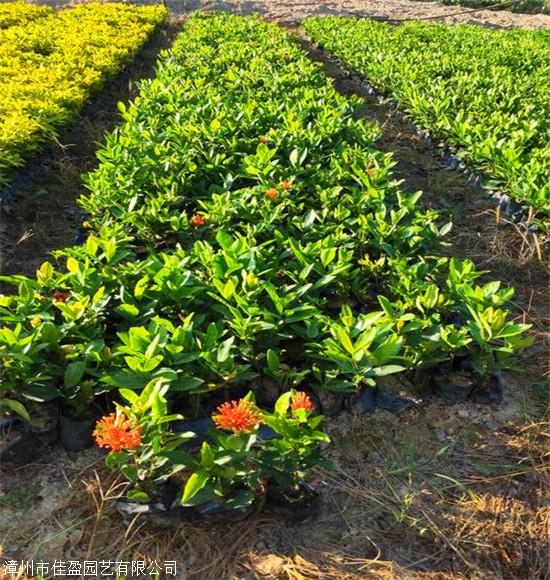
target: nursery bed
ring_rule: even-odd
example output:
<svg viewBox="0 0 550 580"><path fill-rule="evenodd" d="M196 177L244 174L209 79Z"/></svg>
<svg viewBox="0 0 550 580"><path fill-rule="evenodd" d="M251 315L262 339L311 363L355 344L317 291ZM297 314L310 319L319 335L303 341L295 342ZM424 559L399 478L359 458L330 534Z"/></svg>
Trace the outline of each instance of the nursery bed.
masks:
<svg viewBox="0 0 550 580"><path fill-rule="evenodd" d="M486 388L514 352L528 343L519 336L529 327L509 321L505 307L514 292L494 283L479 285L473 263L437 256L448 228L433 211L424 212L418 203L420 195L403 193L391 175L392 159L373 148L378 130L354 117L361 101L340 96L283 32L254 18L193 17L184 34L159 64L156 80L143 84L140 97L128 108L121 106L125 124L106 139L99 168L85 178L91 193L80 200L89 215L90 234L80 245L58 252L56 265L46 262L33 279L4 278L19 288L18 295L2 299L2 317L21 336L15 343L9 327L3 333L3 354L8 362L4 383L5 395L36 401L34 382L40 387L39 401L62 398L65 404L88 408L97 395L119 387L143 389L149 381L163 379L182 397L222 390L235 396L254 379L258 398L305 382L313 392L355 395L376 385L376 377L407 371L407 381L429 385L435 375L470 374L468 391ZM268 30L277 37L278 45L263 47L255 38ZM230 49L213 60L203 56L225 42ZM271 97L270 108L259 109L256 93ZM234 21L248 26L237 34L232 28ZM25 357L16 353L25 335ZM325 412L333 405L320 401Z"/></svg>
<svg viewBox="0 0 550 580"><path fill-rule="evenodd" d="M391 152L396 162L394 172L408 192L423 191L423 203L439 211L454 224L448 236L451 246L443 251L451 255L473 259L480 268L490 270L490 277L516 288L518 297L516 307L518 316L534 323L537 341L529 350L529 354L539 350L543 375L546 367L546 331L550 316L550 306L547 300L547 266L544 257L544 246L547 242L547 236L533 233L528 235L513 226L467 176L452 169L419 135L413 123L388 102L382 102L365 85L361 78L355 76L329 54L315 45L299 27L289 27L290 31L296 35L312 59L322 63L326 74L334 79L336 88L343 94L359 96L365 104L357 114L377 123L382 129L382 135L375 145L382 151Z"/></svg>
<svg viewBox="0 0 550 580"><path fill-rule="evenodd" d="M309 19L304 22L304 28L314 41L345 63L348 68L361 75L405 111L425 130L426 139L438 146L442 141L452 148L454 165L482 171L484 184L497 195L507 214L521 220L521 212L510 206L509 198L530 212L538 213L539 221L544 225L550 211L549 164L550 150L547 143L544 111L548 109L546 94L547 59L550 37L546 32L512 31L493 31L471 26L456 27L440 24L414 22L395 27L367 20L341 19ZM373 44L379 51L364 51L363 46ZM505 204L502 192L507 194Z"/></svg>
<svg viewBox="0 0 550 580"><path fill-rule="evenodd" d="M17 169L23 166L27 157L46 143L55 141L58 130L74 118L82 108L91 94L98 91L104 83L117 74L147 40L151 34L167 18L166 10L161 7L142 7L117 4L88 4L62 11L50 11L46 14L30 12L26 5L16 3L13 10L22 12L21 21L0 29L0 65L3 71L0 86L0 204L10 195L9 185Z"/></svg>
<svg viewBox="0 0 550 580"><path fill-rule="evenodd" d="M102 458L94 449L77 455L60 452L58 448L45 450L39 464L3 472L0 512L0 540L5 558L178 560L178 569L191 577L216 579L232 576L357 578L432 577L455 578L493 575L532 578L544 572L544 516L542 502L547 481L543 463L545 425L539 421L544 411L544 349L539 345L520 359L525 374L510 377L506 401L500 408L490 408L469 402L449 409L434 401L398 416L380 412L370 418L346 413L329 421L328 430L336 443L330 454L335 469L317 474L316 481L325 498L320 519L288 530L288 524L263 517L226 527L183 526L166 534L136 522L128 529L113 511L112 500L123 486L101 466ZM452 214L459 226L449 236L460 243L452 253L475 258L476 263L498 265L494 278L518 284L518 302L524 305L523 320L536 324L533 331L539 337L545 326L544 273L533 260L526 260L517 271L522 255L507 256L498 245L502 231L494 226L494 216L478 198L473 201L463 177L445 170L425 149L409 126L363 93L361 87L327 62L326 71L337 78L337 89L347 94L360 94L366 104L355 112L356 117L376 118L385 129L377 148L396 152L395 176L406 179L405 191L426 190L424 203ZM20 492L21 480L28 481L27 491ZM480 212L475 225L470 215Z"/></svg>
<svg viewBox="0 0 550 580"><path fill-rule="evenodd" d="M181 21L173 19L170 23L155 32L136 58L125 66L118 76L104 86L100 93L93 96L77 120L61 131L56 144L52 144L39 154L32 155L18 173L10 188L12 193L0 207L0 273L5 274L20 274L31 275L48 258L49 252L74 243L81 234L84 214L76 204L77 197L84 192L81 175L97 166L96 152L103 142L105 134L113 129L120 121L120 111L117 106L118 101L126 102L137 95L137 81L154 76L154 67L159 51L169 47L181 26ZM11 289L0 281L0 291L7 292Z"/></svg>

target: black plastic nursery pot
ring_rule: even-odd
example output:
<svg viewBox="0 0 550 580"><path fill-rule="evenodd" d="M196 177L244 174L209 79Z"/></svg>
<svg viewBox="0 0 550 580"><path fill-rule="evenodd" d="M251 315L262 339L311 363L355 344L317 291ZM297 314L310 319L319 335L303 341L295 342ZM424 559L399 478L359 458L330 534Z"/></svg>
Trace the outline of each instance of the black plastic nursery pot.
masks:
<svg viewBox="0 0 550 580"><path fill-rule="evenodd" d="M169 481L153 500L145 502L122 496L115 501L115 507L125 520L129 521L136 518L143 518L158 527L173 527L186 522L200 522L210 524L221 524L241 521L263 510L270 514L283 518L291 522L301 522L312 519L319 514L321 506L321 497L318 491L312 486L304 481L299 484L299 492L292 492L287 488L283 488L272 482L267 483L265 492L260 493L250 505L235 507L229 507L222 502L211 501L195 506L180 506L179 501L179 492L180 486Z"/></svg>
<svg viewBox="0 0 550 580"><path fill-rule="evenodd" d="M394 413L399 413L414 406L416 402L411 399L386 393L379 387L372 387L368 386L356 397L350 400L349 407L355 412L361 414L365 413L370 414L375 412L377 408Z"/></svg>
<svg viewBox="0 0 550 580"><path fill-rule="evenodd" d="M126 521L137 517L144 518L157 527L173 527L186 522L227 523L242 521L257 511L255 503L245 507L235 508L228 508L213 502L199 506L188 507L182 506L173 506L167 507L163 502L153 501L144 503L126 498L119 498L115 503L116 508Z"/></svg>
<svg viewBox="0 0 550 580"><path fill-rule="evenodd" d="M319 515L321 507L321 496L317 489L305 482L299 483L299 492L294 492L270 482L267 486L265 502L265 510L268 512L293 522L303 522L314 518Z"/></svg>
<svg viewBox="0 0 550 580"><path fill-rule="evenodd" d="M95 421L93 418L75 418L61 412L59 422L59 441L64 450L71 451L80 451L92 447L94 443L92 435L93 428Z"/></svg>
<svg viewBox="0 0 550 580"><path fill-rule="evenodd" d="M476 402L487 404L498 404L502 402L504 398L504 373L500 370L494 370L487 375L484 379L477 384L472 395L472 399Z"/></svg>
<svg viewBox="0 0 550 580"><path fill-rule="evenodd" d="M445 403L454 404L466 401L474 389L474 384L466 378L459 376L458 378L445 375L434 375L432 386L434 394L438 395Z"/></svg>
<svg viewBox="0 0 550 580"><path fill-rule="evenodd" d="M471 400L477 403L492 404L498 404L502 402L504 398L504 374L502 370L496 369L483 376L479 376L467 371L440 373L435 373L431 378L431 385L432 393L439 397L445 403L451 405Z"/></svg>
<svg viewBox="0 0 550 580"><path fill-rule="evenodd" d="M0 418L0 463L8 463L20 465L30 463L39 457L41 449L45 446L56 441L58 431L59 417L57 409L51 405L43 408L41 413L33 418L33 424L16 417L8 417Z"/></svg>
<svg viewBox="0 0 550 580"><path fill-rule="evenodd" d="M152 500L145 502L125 497L121 497L115 501L115 507L125 520L131 520L137 517L145 519L155 526L162 527L173 527L185 522L201 522L215 524L231 523L241 521L245 519L261 509L264 502L263 494L257 497L250 505L237 507L228 507L221 502L210 501L196 506L180 506L179 501L178 487L169 482L162 491Z"/></svg>

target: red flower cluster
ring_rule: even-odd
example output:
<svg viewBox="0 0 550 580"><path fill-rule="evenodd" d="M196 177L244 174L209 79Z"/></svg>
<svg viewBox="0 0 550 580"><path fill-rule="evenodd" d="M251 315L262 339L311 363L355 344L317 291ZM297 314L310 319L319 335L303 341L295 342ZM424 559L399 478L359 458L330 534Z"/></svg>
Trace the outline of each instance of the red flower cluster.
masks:
<svg viewBox="0 0 550 580"><path fill-rule="evenodd" d="M112 413L97 422L93 435L98 446L109 448L111 453L137 448L141 443L141 426L136 426L134 420L128 419L124 414L118 415Z"/></svg>
<svg viewBox="0 0 550 580"><path fill-rule="evenodd" d="M279 195L278 191L274 188L270 188L265 192L265 196L269 199L273 201L277 199L279 196Z"/></svg>
<svg viewBox="0 0 550 580"><path fill-rule="evenodd" d="M218 428L230 430L237 435L253 431L255 427L261 423L261 417L259 413L251 402L241 399L242 400L228 402L224 403L218 407L217 414L213 416L214 423Z"/></svg>
<svg viewBox="0 0 550 580"><path fill-rule="evenodd" d="M293 397L291 405L291 410L294 415L299 409L303 409L308 412L312 412L314 410L314 406L309 396L304 392L296 392Z"/></svg>
<svg viewBox="0 0 550 580"><path fill-rule="evenodd" d="M206 223L206 219L203 215L196 214L190 219L190 223L194 226L197 227L201 227L205 225Z"/></svg>
<svg viewBox="0 0 550 580"><path fill-rule="evenodd" d="M65 303L68 300L69 296L68 294L60 292L61 291L54 291L53 295L55 299L59 302Z"/></svg>

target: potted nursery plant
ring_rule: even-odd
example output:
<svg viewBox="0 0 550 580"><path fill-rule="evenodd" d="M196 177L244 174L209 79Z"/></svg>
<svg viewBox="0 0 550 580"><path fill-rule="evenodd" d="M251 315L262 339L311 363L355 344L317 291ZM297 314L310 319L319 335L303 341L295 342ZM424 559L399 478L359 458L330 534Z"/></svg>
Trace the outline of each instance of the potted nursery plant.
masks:
<svg viewBox="0 0 550 580"><path fill-rule="evenodd" d="M263 413L263 422L279 436L263 442L257 456L261 471L266 481L266 504L269 509L293 520L304 520L315 515L320 505L318 492L305 480L308 471L318 465L327 465L328 461L321 455L320 444L330 442L329 436L318 429L325 418L321 415L314 415L314 406L309 396L303 392L292 390L278 397L273 413Z"/></svg>
<svg viewBox="0 0 550 580"><path fill-rule="evenodd" d="M110 449L106 459L106 466L119 471L128 481L123 497L117 501L117 508L124 514L165 512L169 509L175 497L175 485L172 479L185 466L172 464L165 454L189 440L195 434L188 432L172 433L167 426L173 421L181 419L181 415L168 415L167 410L167 402L165 396L169 386L161 380L153 380L139 394L127 389L121 389L120 394L127 401L127 405L117 404L116 412L104 417L97 422L93 435L98 445Z"/></svg>
<svg viewBox="0 0 550 580"><path fill-rule="evenodd" d="M263 495L262 475L255 462L256 448L258 441L258 428L262 421L262 415L254 403L251 392L238 401L226 402L219 406L212 418L216 428L209 431L211 442L203 441L199 457L193 458L180 451L173 452L167 455L177 463L183 464L191 470L182 492L180 504L186 514L190 513L201 518L232 521L245 518L261 506Z"/></svg>
<svg viewBox="0 0 550 580"><path fill-rule="evenodd" d="M108 466L119 471L129 481L124 496L117 500L117 508L125 516L144 515L156 523L165 526L185 520L236 521L244 518L267 505L273 511L295 520L302 520L313 515L318 504L318 493L305 482L306 471L316 465L326 463L319 452L319 444L330 440L319 429L323 416L313 416L313 403L304 392L289 391L279 398L272 413L264 412L257 407L251 391L243 399L222 403L212 417L214 428L209 430L207 441L203 441L200 451L194 455L181 447L195 434L172 432L168 423L182 418L178 415L168 415L165 396L168 386L161 380L151 381L141 394L121 388L121 396L131 404L125 406L118 404L117 412L100 419L93 434L98 444L110 450L105 462ZM259 436L262 423L269 427L274 437L265 439Z"/></svg>

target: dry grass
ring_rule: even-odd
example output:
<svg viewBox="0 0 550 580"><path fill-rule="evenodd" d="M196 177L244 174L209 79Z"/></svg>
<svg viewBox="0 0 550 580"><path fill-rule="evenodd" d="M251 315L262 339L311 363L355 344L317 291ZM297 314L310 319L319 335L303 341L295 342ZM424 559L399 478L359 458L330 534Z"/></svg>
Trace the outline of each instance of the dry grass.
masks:
<svg viewBox="0 0 550 580"><path fill-rule="evenodd" d="M103 467L101 455L94 449L79 455L62 455L54 448L43 465L33 465L3 474L3 494L0 498L0 539L6 557L44 559L177 561L181 577L214 580L234 578L323 578L346 579L373 578L540 578L545 572L549 514L543 503L549 486L547 461L549 422L524 422L518 396L496 411L470 403L447 409L434 402L403 417L380 413L368 418L343 414L327 423L335 444L329 450L333 463L332 470L317 473L317 481L325 500L320 518L301 524L290 524L261 515L237 524L204 526L187 523L164 531L138 519L126 524L113 508L113 500L120 492L122 483ZM23 484L31 493L29 498L16 497Z"/></svg>

